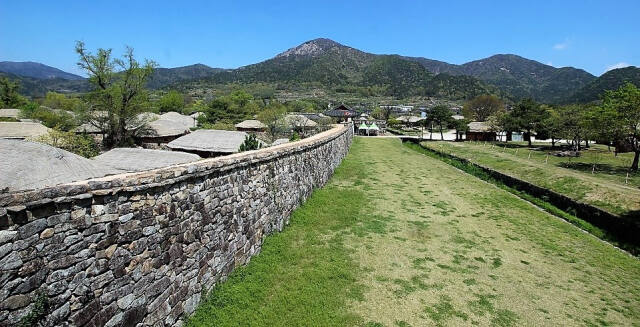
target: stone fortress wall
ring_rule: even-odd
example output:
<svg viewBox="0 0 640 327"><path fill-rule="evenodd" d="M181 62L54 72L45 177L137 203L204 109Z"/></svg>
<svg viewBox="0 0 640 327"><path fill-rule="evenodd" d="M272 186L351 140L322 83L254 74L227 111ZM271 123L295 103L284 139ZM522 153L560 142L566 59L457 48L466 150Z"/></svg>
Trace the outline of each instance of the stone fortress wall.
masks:
<svg viewBox="0 0 640 327"><path fill-rule="evenodd" d="M36 322L46 326L123 326L149 325L180 326L184 315L193 312L201 299L202 291L212 287L236 267L247 263L253 255L259 253L264 236L282 230L289 220L290 213L310 196L314 189L325 184L348 151L353 137L353 127L340 125L330 130L300 141L269 148L144 172L111 176L32 191L0 194L0 326L12 326L22 322Z"/></svg>

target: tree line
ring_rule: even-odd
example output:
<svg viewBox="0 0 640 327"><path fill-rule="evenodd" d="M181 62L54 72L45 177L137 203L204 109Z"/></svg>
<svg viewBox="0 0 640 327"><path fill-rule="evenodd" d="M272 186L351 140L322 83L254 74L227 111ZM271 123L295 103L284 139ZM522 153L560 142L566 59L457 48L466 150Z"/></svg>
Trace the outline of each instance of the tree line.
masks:
<svg viewBox="0 0 640 327"><path fill-rule="evenodd" d="M511 132L522 132L531 147L531 136L535 134L537 139L551 139L553 148L559 139L566 140L575 151L580 151L583 145L588 146L590 141L615 146L617 150L634 152L634 157L630 169L637 172L640 159L640 89L630 83L626 83L618 89L606 91L602 96L601 102L584 105L575 104L560 106L554 106L538 103L531 99L524 99L509 108L497 97L488 95L475 98L466 103L463 109L464 116L468 119L475 121L484 121L496 132L504 131Z"/></svg>

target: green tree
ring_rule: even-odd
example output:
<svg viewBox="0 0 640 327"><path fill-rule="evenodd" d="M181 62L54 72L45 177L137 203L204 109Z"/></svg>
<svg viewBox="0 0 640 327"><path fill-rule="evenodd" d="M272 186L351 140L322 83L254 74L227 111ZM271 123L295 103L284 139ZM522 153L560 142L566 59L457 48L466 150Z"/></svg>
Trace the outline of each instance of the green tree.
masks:
<svg viewBox="0 0 640 327"><path fill-rule="evenodd" d="M372 112L372 117L376 119L387 121L388 121L391 113L391 109L387 106L383 107L376 107Z"/></svg>
<svg viewBox="0 0 640 327"><path fill-rule="evenodd" d="M207 122L203 123L201 127L204 129L224 130L235 131L236 129L234 125L231 121L223 120L219 120L218 122L212 123Z"/></svg>
<svg viewBox="0 0 640 327"><path fill-rule="evenodd" d="M182 112L185 105L185 101L183 95L177 91L171 90L160 98L158 105L160 112L167 112L169 111Z"/></svg>
<svg viewBox="0 0 640 327"><path fill-rule="evenodd" d="M107 147L129 144L133 135L144 129L146 124L138 119L138 114L148 109L148 93L145 87L147 80L152 73L156 65L153 61L147 60L142 65L135 59L132 48L127 47L122 58L112 58L111 49L99 49L95 55L88 51L83 42L77 41L76 46L76 52L79 56L78 66L87 72L93 90L86 96L90 106L84 116L88 121L105 131L105 137L104 142Z"/></svg>
<svg viewBox="0 0 640 327"><path fill-rule="evenodd" d="M296 101L287 102L286 105L287 109L288 107L288 111L295 112L312 112L314 111L314 107L313 103L303 100L294 100Z"/></svg>
<svg viewBox="0 0 640 327"><path fill-rule="evenodd" d="M578 105L569 105L558 108L557 119L555 125L546 126L547 130L551 126L555 127L561 138L571 141L571 144L575 151L581 151L581 142L585 140L588 134L587 121L585 118L585 112L584 108ZM552 123L547 118L547 124Z"/></svg>
<svg viewBox="0 0 640 327"><path fill-rule="evenodd" d="M55 109L59 109L69 111L76 111L80 109L82 105L82 101L78 98L72 98L68 97L63 94L55 92L47 92L44 99L42 101L42 105L51 108Z"/></svg>
<svg viewBox="0 0 640 327"><path fill-rule="evenodd" d="M452 127L456 130L456 141L460 140L461 134L467 132L469 128L468 125L469 121L466 119L452 119L451 122Z"/></svg>
<svg viewBox="0 0 640 327"><path fill-rule="evenodd" d="M498 97L491 95L480 95L465 103L463 109L463 113L464 117L473 121L485 121L492 115L498 111L504 109L504 104Z"/></svg>
<svg viewBox="0 0 640 327"><path fill-rule="evenodd" d="M427 115L434 124L439 127L439 131L441 136L441 140L443 140L443 127L446 127L451 120L451 111L448 106L444 105L438 105L433 107L428 111Z"/></svg>
<svg viewBox="0 0 640 327"><path fill-rule="evenodd" d="M77 121L73 114L65 110L57 109L53 109L42 106L35 102L29 102L20 108L21 112L20 116L24 118L32 119L40 121L44 125L50 128L56 128L63 131L69 131L77 126Z"/></svg>
<svg viewBox="0 0 640 327"><path fill-rule="evenodd" d="M557 140L562 137L562 128L561 115L558 110L558 109L550 106L546 106L547 115L545 121L542 123L545 127L545 133L552 141L552 148L554 148Z"/></svg>
<svg viewBox="0 0 640 327"><path fill-rule="evenodd" d="M260 149L262 145L255 135L256 134L248 134L245 138L244 142L240 145L239 149L239 153L240 152L255 150Z"/></svg>
<svg viewBox="0 0 640 327"><path fill-rule="evenodd" d="M26 104L27 100L18 93L20 86L17 82L12 81L6 77L0 77L0 108L17 108L22 106Z"/></svg>
<svg viewBox="0 0 640 327"><path fill-rule="evenodd" d="M522 100L509 112L504 121L504 126L506 130L516 131L524 131L528 137L528 146L531 147L532 143L531 138L532 132L544 128L544 124L546 121L548 113L543 106L529 98Z"/></svg>
<svg viewBox="0 0 640 327"><path fill-rule="evenodd" d="M219 120L228 120L236 123L252 117L259 111L260 107L251 94L250 94L243 90L237 90L228 95L219 97L211 101L205 113L207 122L214 123Z"/></svg>
<svg viewBox="0 0 640 327"><path fill-rule="evenodd" d="M607 91L604 96L601 110L606 114L607 120L606 125L611 127L611 136L629 144L634 153L634 158L630 169L637 172L640 158L640 89L628 82L616 90L612 91Z"/></svg>
<svg viewBox="0 0 640 327"><path fill-rule="evenodd" d="M279 135L285 131L286 129L283 119L286 113L286 108L280 104L276 102L272 102L259 113L257 118L261 122L266 125L266 131L272 143Z"/></svg>
<svg viewBox="0 0 640 327"><path fill-rule="evenodd" d="M620 135L618 135L617 120L617 113L613 107L609 106L591 106L585 113L585 122L591 136L599 143L606 144L609 146L617 140L621 139Z"/></svg>

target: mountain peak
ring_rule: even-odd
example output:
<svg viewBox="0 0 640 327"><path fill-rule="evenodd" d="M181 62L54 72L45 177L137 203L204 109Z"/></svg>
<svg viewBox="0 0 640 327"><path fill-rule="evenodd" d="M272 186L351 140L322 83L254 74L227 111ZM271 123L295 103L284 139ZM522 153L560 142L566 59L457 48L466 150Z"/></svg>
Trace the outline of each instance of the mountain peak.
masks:
<svg viewBox="0 0 640 327"><path fill-rule="evenodd" d="M313 57L324 54L328 51L333 48L340 47L346 47L341 44L330 39L324 38L318 38L303 43L295 47L289 49L277 55L276 58L294 56L309 56Z"/></svg>
<svg viewBox="0 0 640 327"><path fill-rule="evenodd" d="M8 73L20 76L41 79L55 79L57 78L69 80L83 80L83 77L63 71L59 69L39 63L30 61L20 62L2 61L0 64L0 72Z"/></svg>

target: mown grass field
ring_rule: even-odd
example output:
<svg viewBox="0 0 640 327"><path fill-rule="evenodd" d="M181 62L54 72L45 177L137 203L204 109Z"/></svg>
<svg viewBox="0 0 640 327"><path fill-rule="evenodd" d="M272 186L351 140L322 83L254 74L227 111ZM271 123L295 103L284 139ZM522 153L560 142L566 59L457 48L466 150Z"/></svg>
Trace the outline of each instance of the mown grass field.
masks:
<svg viewBox="0 0 640 327"><path fill-rule="evenodd" d="M613 152L609 152L606 146L595 145L581 152L581 156L576 158L558 157L548 154L552 150L547 146L535 145L532 150L526 147L526 143L495 144L480 142L422 142L423 146L447 153L452 153L459 157L465 158L482 165L508 174L566 195L574 199L597 206L616 214L627 214L640 211L640 173L631 173L627 176L632 157L631 153L620 154L616 157Z"/></svg>
<svg viewBox="0 0 640 327"><path fill-rule="evenodd" d="M187 326L480 326L607 325L640 326L640 261L507 192L464 173L440 161L410 149L394 139L356 138L350 152L327 185L313 194L302 207L295 211L285 231L267 237L261 253L247 265L233 272L228 280L209 292L196 312L188 319Z"/></svg>

